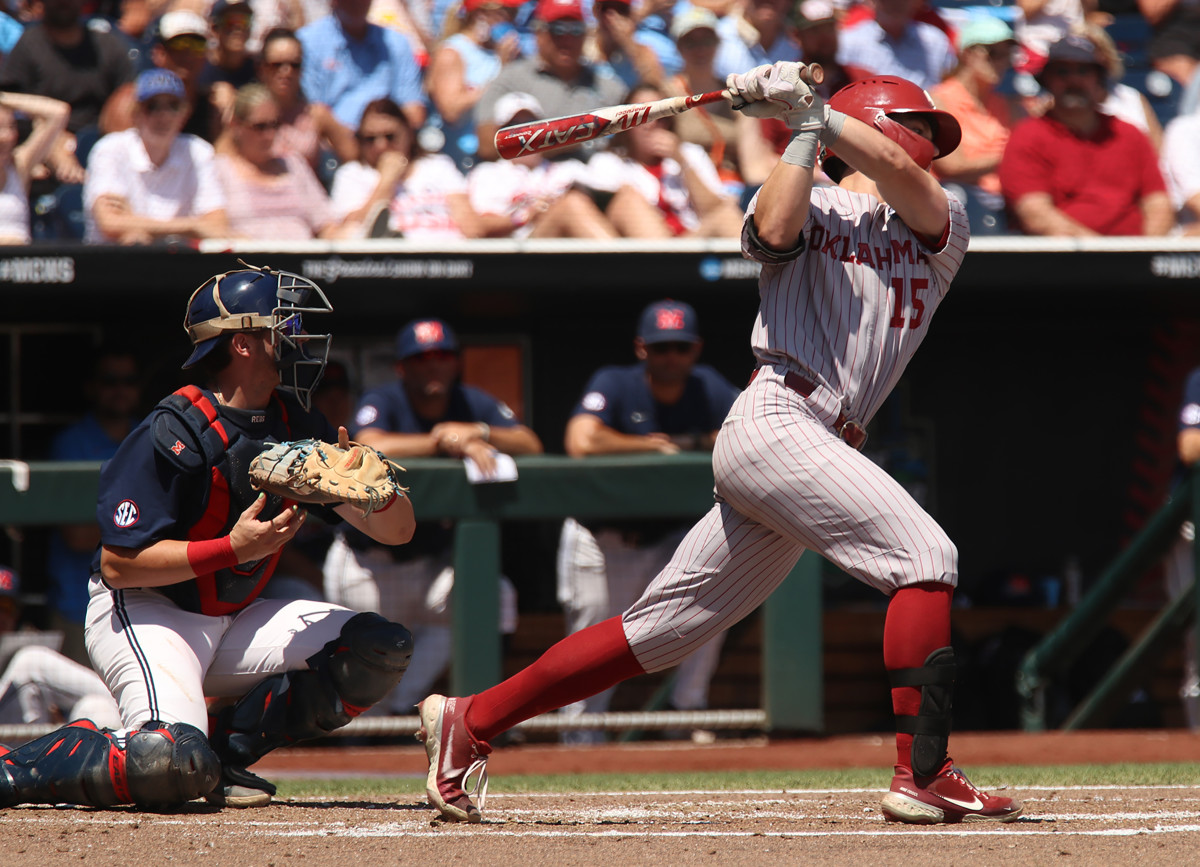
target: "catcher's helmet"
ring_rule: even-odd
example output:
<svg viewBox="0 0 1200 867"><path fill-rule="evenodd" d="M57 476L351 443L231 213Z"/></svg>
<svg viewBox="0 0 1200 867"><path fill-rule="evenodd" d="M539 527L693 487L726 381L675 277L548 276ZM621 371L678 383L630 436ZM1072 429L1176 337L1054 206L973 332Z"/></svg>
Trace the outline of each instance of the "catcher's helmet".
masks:
<svg viewBox="0 0 1200 867"><path fill-rule="evenodd" d="M194 347L183 367L189 369L210 353L223 335L254 330L271 330L283 389L293 392L307 410L310 406L311 393L319 381L328 357L331 335L306 333L301 314L332 313L332 308L321 289L309 279L290 272L250 267L210 277L190 298L183 325Z"/></svg>
<svg viewBox="0 0 1200 867"><path fill-rule="evenodd" d="M935 157L944 157L956 149L961 139L961 127L956 118L950 113L937 109L927 92L911 81L893 76L878 76L853 82L842 88L829 99L828 105L877 129L903 147L918 165L927 170ZM933 135L932 143L889 118L903 114L918 114L929 121ZM836 155L831 151L826 151L825 159Z"/></svg>

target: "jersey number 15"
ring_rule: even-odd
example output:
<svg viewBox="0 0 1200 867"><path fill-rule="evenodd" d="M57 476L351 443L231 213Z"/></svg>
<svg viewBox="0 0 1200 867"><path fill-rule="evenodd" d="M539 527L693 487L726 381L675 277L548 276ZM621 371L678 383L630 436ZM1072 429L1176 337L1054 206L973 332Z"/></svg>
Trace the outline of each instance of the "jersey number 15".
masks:
<svg viewBox="0 0 1200 867"><path fill-rule="evenodd" d="M890 327L897 328L903 328L906 322L911 329L917 328L921 323L925 306L918 293L929 288L929 278L911 278L907 280L903 277L896 277L891 280L891 285L895 293L893 313L889 323ZM906 319L905 312L906 292L906 282L911 288L911 316Z"/></svg>

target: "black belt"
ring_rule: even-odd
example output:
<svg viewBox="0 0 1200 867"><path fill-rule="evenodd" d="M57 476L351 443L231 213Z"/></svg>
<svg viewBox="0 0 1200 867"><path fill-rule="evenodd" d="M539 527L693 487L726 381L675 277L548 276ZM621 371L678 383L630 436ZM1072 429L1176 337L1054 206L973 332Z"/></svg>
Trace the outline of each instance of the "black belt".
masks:
<svg viewBox="0 0 1200 867"><path fill-rule="evenodd" d="M844 413L840 410L831 428L849 445L856 450L861 450L867 439L867 433L861 425L847 417ZM796 371L788 370L784 377L784 385L801 396L807 398L817 389L817 385ZM751 375L750 382L754 381L761 369L757 368Z"/></svg>

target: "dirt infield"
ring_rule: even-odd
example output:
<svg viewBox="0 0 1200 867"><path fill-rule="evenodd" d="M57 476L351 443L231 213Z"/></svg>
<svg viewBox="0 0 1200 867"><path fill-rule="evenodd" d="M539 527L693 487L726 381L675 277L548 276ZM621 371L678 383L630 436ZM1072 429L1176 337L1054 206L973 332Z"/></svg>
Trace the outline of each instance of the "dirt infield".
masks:
<svg viewBox="0 0 1200 867"><path fill-rule="evenodd" d="M481 826L439 824L421 798L403 795L372 800L290 799L260 810L222 811L197 802L172 815L73 808L20 807L0 812L4 866L29 867L84 862L95 867L177 864L342 867L347 864L410 864L423 856L448 863L519 867L546 865L838 865L854 860L875 865L926 863L974 865L1125 864L1143 860L1165 867L1195 864L1200 843L1200 786L1135 787L1085 786L1012 791L1026 806L1026 815L1011 824L911 827L886 823L878 808L880 792L860 790L713 791L564 794L492 794ZM602 748L521 747L498 750L491 763L492 774L563 772L842 767L891 764L891 738L844 737L794 741L737 741L712 745L642 744ZM1200 761L1200 736L1173 731L1027 735L1011 733L955 736L955 757L965 765L1107 763L1118 761ZM254 768L269 776L424 774L424 760L418 747L282 750Z"/></svg>

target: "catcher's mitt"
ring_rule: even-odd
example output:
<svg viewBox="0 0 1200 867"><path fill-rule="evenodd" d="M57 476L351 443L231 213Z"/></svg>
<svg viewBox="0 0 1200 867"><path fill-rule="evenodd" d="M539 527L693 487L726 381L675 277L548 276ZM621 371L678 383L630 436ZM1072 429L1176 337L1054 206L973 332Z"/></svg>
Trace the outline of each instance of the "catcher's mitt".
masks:
<svg viewBox="0 0 1200 867"><path fill-rule="evenodd" d="M372 448L352 441L348 450L314 438L271 445L252 460L248 473L253 487L299 502L328 504L335 503L348 503L362 510L364 516L388 504L395 495L407 490L399 485L396 471L403 469Z"/></svg>

